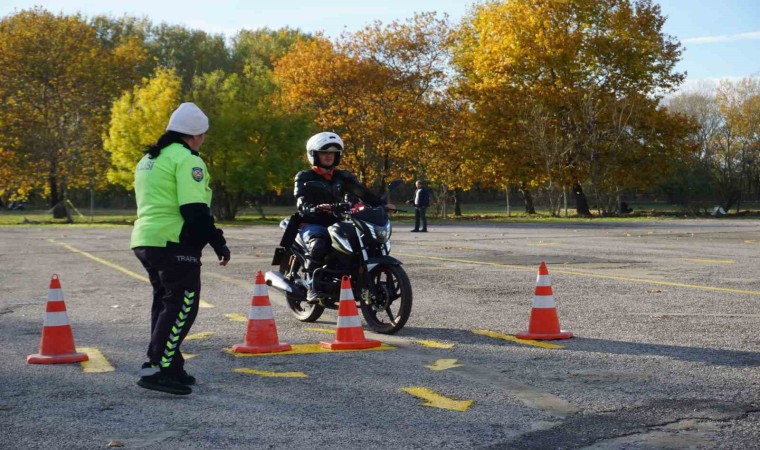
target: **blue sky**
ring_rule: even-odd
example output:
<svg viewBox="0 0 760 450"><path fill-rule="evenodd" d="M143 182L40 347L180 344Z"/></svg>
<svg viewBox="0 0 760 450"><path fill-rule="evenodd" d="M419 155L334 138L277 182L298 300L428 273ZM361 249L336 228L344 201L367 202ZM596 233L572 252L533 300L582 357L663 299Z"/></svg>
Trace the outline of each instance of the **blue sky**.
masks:
<svg viewBox="0 0 760 450"><path fill-rule="evenodd" d="M288 26L309 32L324 31L327 36L338 36L343 30L354 31L377 19L385 23L410 17L416 12L427 11L446 12L455 23L465 15L473 1L435 0L387 0L383 1L331 0L314 1L298 0L263 1L257 0L189 0L185 1L135 0L128 1L100 0L4 0L0 6L0 16L5 16L18 10L40 5L53 12L75 13L80 12L87 16L100 14L146 16L154 22L176 23L230 36L242 28L254 29L261 27L278 28ZM704 80L735 79L751 75L760 75L760 0L655 0L668 18L664 31L677 37L686 48L678 70L688 72L686 87L693 86Z"/></svg>

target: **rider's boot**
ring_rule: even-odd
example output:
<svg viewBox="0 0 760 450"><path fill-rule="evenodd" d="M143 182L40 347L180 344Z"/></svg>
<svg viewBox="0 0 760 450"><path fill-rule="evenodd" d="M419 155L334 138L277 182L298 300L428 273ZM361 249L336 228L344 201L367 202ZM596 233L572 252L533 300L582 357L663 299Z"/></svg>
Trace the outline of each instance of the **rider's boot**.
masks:
<svg viewBox="0 0 760 450"><path fill-rule="evenodd" d="M325 297L324 293L314 288L314 283L313 274L315 269L322 266L322 261L315 261L307 257L304 269L305 269L307 276L307 283L309 287L307 293L306 299L308 303L317 303L321 299Z"/></svg>
<svg viewBox="0 0 760 450"><path fill-rule="evenodd" d="M312 303L317 303L320 299L324 298L326 294L316 289L315 290L313 276L315 270L323 265L325 257L329 249L330 241L322 236L316 236L308 241L309 254L306 259L304 267L308 277L309 287L307 294L307 302Z"/></svg>

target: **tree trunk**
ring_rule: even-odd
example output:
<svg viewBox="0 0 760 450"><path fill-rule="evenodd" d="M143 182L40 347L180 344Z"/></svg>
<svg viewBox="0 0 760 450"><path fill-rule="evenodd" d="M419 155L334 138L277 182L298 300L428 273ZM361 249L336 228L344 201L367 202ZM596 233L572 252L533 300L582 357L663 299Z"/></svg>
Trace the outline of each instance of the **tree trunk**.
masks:
<svg viewBox="0 0 760 450"><path fill-rule="evenodd" d="M531 192L530 193L530 188L525 185L527 184L522 184L519 189L523 197L525 205L525 212L528 214L536 214L535 208Z"/></svg>
<svg viewBox="0 0 760 450"><path fill-rule="evenodd" d="M441 184L441 197L442 203L441 216L443 219L447 219L448 217L447 205L448 201L448 192L447 187L445 184Z"/></svg>
<svg viewBox="0 0 760 450"><path fill-rule="evenodd" d="M587 217L591 217L592 215L590 211L587 199L582 187L579 182L574 184L573 189L575 195L576 201L576 211L579 216Z"/></svg>
<svg viewBox="0 0 760 450"><path fill-rule="evenodd" d="M462 213L461 212L461 200L459 196L460 192L458 188L454 190L453 198L454 200L454 215L458 217L461 217Z"/></svg>

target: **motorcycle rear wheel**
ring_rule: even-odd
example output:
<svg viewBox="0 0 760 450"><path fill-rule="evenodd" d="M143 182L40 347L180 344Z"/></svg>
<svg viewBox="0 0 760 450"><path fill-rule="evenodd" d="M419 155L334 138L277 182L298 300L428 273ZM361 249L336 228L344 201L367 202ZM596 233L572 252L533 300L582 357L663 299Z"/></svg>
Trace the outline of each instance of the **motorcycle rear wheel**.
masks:
<svg viewBox="0 0 760 450"><path fill-rule="evenodd" d="M375 284L377 290L382 298L376 299L373 303L368 305L365 301L360 301L360 305L365 321L373 331L383 334L393 334L399 331L405 325L411 313L413 298L411 285L407 274L401 266L383 265L375 268L370 275L370 282Z"/></svg>
<svg viewBox="0 0 760 450"><path fill-rule="evenodd" d="M306 322L315 322L323 314L325 307L318 304L310 304L306 302L306 297L305 292L298 292L296 293L288 293L285 295L287 304L292 313L299 321ZM288 273L293 262L293 253L289 251L281 257L280 272L284 274ZM302 268L299 271L299 276L303 277L305 274Z"/></svg>

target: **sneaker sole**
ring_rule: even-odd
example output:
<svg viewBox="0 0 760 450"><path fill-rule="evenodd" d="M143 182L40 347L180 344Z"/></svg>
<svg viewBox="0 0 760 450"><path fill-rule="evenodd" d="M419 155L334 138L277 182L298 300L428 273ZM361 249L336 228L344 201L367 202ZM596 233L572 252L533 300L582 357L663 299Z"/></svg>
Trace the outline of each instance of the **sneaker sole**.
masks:
<svg viewBox="0 0 760 450"><path fill-rule="evenodd" d="M163 392L176 395L188 395L192 393L192 390L187 386L187 390L174 388L167 386L158 385L146 382L142 380L138 380L137 385L145 389Z"/></svg>

